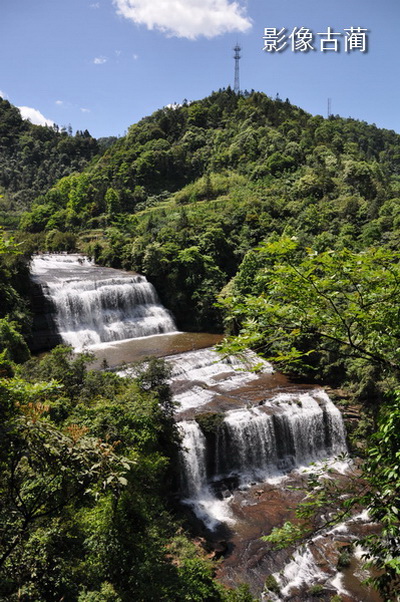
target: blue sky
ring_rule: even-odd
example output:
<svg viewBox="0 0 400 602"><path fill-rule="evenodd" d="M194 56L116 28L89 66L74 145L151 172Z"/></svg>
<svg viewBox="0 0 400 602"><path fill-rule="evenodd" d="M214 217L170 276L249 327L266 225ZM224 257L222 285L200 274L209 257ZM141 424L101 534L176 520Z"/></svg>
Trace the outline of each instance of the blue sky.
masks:
<svg viewBox="0 0 400 602"><path fill-rule="evenodd" d="M41 121L45 118L62 126L72 125L73 130L87 129L95 136L123 135L129 126L155 110L171 103L202 98L222 87L233 86L234 69L233 48L237 40L241 45L240 80L242 89L254 89L289 100L313 114L327 115L327 101L330 97L333 114L360 119L400 132L400 83L398 79L400 7L399 0L207 0L0 0L0 94L22 109L24 115ZM368 52L323 52L319 50L320 36L315 35L314 52L293 52L288 44L284 52L263 52L264 27L286 29L288 34L296 27L309 28L314 34L331 30L343 34L340 39L344 47L345 28L358 27L368 29Z"/></svg>

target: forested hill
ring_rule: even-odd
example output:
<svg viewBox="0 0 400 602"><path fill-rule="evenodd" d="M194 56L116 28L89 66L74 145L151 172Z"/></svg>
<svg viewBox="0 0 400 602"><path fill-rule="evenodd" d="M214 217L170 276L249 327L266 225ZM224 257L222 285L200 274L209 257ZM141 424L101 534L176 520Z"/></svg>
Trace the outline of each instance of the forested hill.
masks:
<svg viewBox="0 0 400 602"><path fill-rule="evenodd" d="M119 139L81 172L64 177L45 194L38 197L29 212L22 216L20 224L25 239L31 234L43 250L70 250L76 245L101 263L141 271L155 284L163 301L175 314L182 329L221 329L221 316L215 305L217 295L236 273L245 255L261 241L284 233L298 236L301 242L318 250L346 247L360 249L377 243L398 248L400 168L400 138L398 134L359 121L332 116L328 119L311 115L285 101L273 100L261 93L238 95L227 88L202 100L162 109L131 127L125 137Z"/></svg>
<svg viewBox="0 0 400 602"><path fill-rule="evenodd" d="M73 172L82 170L99 151L98 141L91 137L88 131L78 132L73 137L70 130L60 129L56 126L52 127L37 126L22 118L19 110L7 101L0 98L0 202L1 220L7 224L7 215L30 207L33 200L39 195L44 193L61 178Z"/></svg>
<svg viewBox="0 0 400 602"><path fill-rule="evenodd" d="M239 174L254 182L265 181L265 188L271 187L284 173L286 188L297 198L313 197L317 199L337 193L358 194L371 201L387 189L388 177L400 173L399 136L391 131L382 130L362 122L334 117L327 120L319 116L312 116L287 102L273 101L261 92L239 97L229 89L215 93L201 101L161 109L130 128L127 135L119 140L80 175L75 174L62 180L43 198L38 199L35 210L21 223L27 231L38 231L56 226L61 229L82 228L90 219L95 226L102 214L132 213L155 203L169 193L177 190L207 173ZM75 138L65 137L59 141L60 150L67 147L78 159L83 155ZM78 172L80 166L75 163L72 167ZM194 192L187 200L198 198ZM36 134L44 135L42 128ZM227 181L222 192L230 185ZM41 162L39 155L34 163Z"/></svg>

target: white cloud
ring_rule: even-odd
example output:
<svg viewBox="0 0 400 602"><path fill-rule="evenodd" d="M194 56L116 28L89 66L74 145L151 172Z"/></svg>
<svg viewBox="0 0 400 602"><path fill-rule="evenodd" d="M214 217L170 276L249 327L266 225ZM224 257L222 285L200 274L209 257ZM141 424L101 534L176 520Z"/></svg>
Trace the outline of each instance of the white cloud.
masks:
<svg viewBox="0 0 400 602"><path fill-rule="evenodd" d="M64 105L64 101L60 100L56 100L55 103L55 104L59 106L63 106Z"/></svg>
<svg viewBox="0 0 400 602"><path fill-rule="evenodd" d="M89 8L98 9L100 8L100 3L98 2L94 2L96 3L91 3L89 6L91 7Z"/></svg>
<svg viewBox="0 0 400 602"><path fill-rule="evenodd" d="M93 63L97 65L103 64L107 62L107 57L101 56L99 57L94 58Z"/></svg>
<svg viewBox="0 0 400 602"><path fill-rule="evenodd" d="M24 106L20 106L22 107L17 107L19 110L23 119L29 120L32 123L36 125L42 125L53 126L54 122L46 118L36 109Z"/></svg>
<svg viewBox="0 0 400 602"><path fill-rule="evenodd" d="M138 60L139 56L140 55L134 54L132 55L134 60Z"/></svg>
<svg viewBox="0 0 400 602"><path fill-rule="evenodd" d="M82 113L89 113L91 112L90 109L86 108L82 108L80 109Z"/></svg>
<svg viewBox="0 0 400 602"><path fill-rule="evenodd" d="M235 31L246 32L251 26L251 21L245 10L238 2L227 0L151 0L112 0L119 14L135 23L146 25L149 30L158 29L170 36L174 36L194 39L200 36L211 38L221 34Z"/></svg>
<svg viewBox="0 0 400 602"><path fill-rule="evenodd" d="M1 90L0 91L0 97L4 99L7 99L8 97L6 93Z"/></svg>

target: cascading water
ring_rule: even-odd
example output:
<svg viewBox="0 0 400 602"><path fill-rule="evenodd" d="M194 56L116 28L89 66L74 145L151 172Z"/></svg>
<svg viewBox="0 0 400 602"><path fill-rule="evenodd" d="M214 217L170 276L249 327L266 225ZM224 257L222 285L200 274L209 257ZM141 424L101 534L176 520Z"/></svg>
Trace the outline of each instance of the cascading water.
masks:
<svg viewBox="0 0 400 602"><path fill-rule="evenodd" d="M305 387L293 393L293 387L266 362L248 351L240 358L222 356L210 348L180 353L181 350L195 348L182 346L166 359L171 366L171 385L177 407L176 416L182 439L180 455L182 498L211 531L224 523L238 529L238 522L248 509L255 507L253 494L246 500L252 490L263 496L262 487L274 487L281 484L294 469L303 469L309 464L331 459L346 451L345 431L341 415L323 390ZM165 333L177 333L172 316L159 302L154 287L142 276L113 269L94 266L88 259L78 255L41 255L33 259L31 268L32 278L37 290L37 308L42 307L40 316L41 340L48 340L47 347L39 342L36 350L53 347L55 340L49 340L49 331L54 332L54 322L63 341L78 350L85 346L97 346L98 350L108 343L125 340L127 345L131 344L130 340ZM275 576L281 588L281 596L268 592L267 599L287 600L296 589L316 580L325 581L310 551L298 550L291 563ZM346 587L335 573L339 586L330 578L330 586L340 593L346 593ZM135 374L135 369L127 368L120 375Z"/></svg>
<svg viewBox="0 0 400 602"><path fill-rule="evenodd" d="M228 391L232 391L259 378L260 374L269 375L274 372L271 364L263 360L251 351L246 351L240 358L233 356L223 356L212 348L207 348L178 354L171 355L165 359L171 368L170 384L172 388L177 413L188 410L199 408L206 405L214 399L218 399ZM135 376L135 368L131 367L119 371L120 376Z"/></svg>
<svg viewBox="0 0 400 602"><path fill-rule="evenodd" d="M185 476L183 487L186 495L185 501L194 508L196 514L204 523L208 528L212 530L222 522L227 523L232 521L230 514L228 505L226 501L217 499L210 486L207 479L206 457L207 451L207 442L205 437L198 425L196 421L183 421L179 423L179 429L182 437L181 450L181 461L183 472Z"/></svg>
<svg viewBox="0 0 400 602"><path fill-rule="evenodd" d="M186 480L185 485L186 493L190 496L198 496L204 489L207 485L206 456L206 440L204 435L198 425L196 421L186 421L179 424L182 440L182 459Z"/></svg>
<svg viewBox="0 0 400 602"><path fill-rule="evenodd" d="M178 405L178 411L201 407L209 402L214 398L240 387L247 383L258 379L260 374L273 374L272 365L258 357L254 352L248 351L242 354L240 358L233 356L224 357L213 349L202 349L172 356L166 359L172 367L171 382L174 392L174 398Z"/></svg>
<svg viewBox="0 0 400 602"><path fill-rule="evenodd" d="M60 336L63 342L72 346L76 349L101 343L148 336L176 331L172 316L159 302L154 288L143 276L112 269L94 266L86 258L76 255L44 255L33 258L31 266L31 274L34 281L40 284L45 295L52 303L55 309L54 318Z"/></svg>
<svg viewBox="0 0 400 602"><path fill-rule="evenodd" d="M346 452L345 431L341 415L324 391L318 389L307 393L279 394L261 405L226 412L222 420L213 432L204 434L196 420L180 421L180 430L184 434L181 455L182 459L183 485L186 502L192 506L196 514L204 520L205 510L209 513L207 524L214 527L218 519L214 512L213 505L216 499L211 493L212 485L234 477L240 487L255 481L263 481L281 476L295 468L305 467L312 462L320 461ZM224 513L229 516L227 505Z"/></svg>
<svg viewBox="0 0 400 602"><path fill-rule="evenodd" d="M273 574L279 593L267 591L261 596L262 601L281 602L290 601L301 592L303 594L300 599L305 599L304 595L313 585L330 592L330 599L335 595L343 596L347 600L354 600L345 583L347 577L338 565L341 550L345 550L353 565L354 573L352 579L358 581L359 595L356 599L374 602L381 599L378 594L362 587L362 582L370 576L363 566L363 555L369 552L354 543L371 528L371 520L366 510L331 528L324 529L321 533L310 539L296 550L288 562L280 571Z"/></svg>
<svg viewBox="0 0 400 602"><path fill-rule="evenodd" d="M219 464L216 468L216 474L238 474L250 479L262 480L280 471L286 471L346 451L343 423L339 412L322 390L298 395L290 394L281 394L262 406L229 412L224 419L222 433L217 439ZM272 415L265 412L269 410L273 411Z"/></svg>
<svg viewBox="0 0 400 602"><path fill-rule="evenodd" d="M237 386L238 378L243 377L247 380L250 378L257 378L257 374L248 372L248 370L258 367L271 373L273 370L271 364L260 358L254 353L250 351L243 352L241 357L229 356L223 356L212 349L203 349L172 356L169 358L172 368L172 378L175 380L188 380L192 381L199 380L208 384L214 384L223 379L224 389L231 388L231 386Z"/></svg>

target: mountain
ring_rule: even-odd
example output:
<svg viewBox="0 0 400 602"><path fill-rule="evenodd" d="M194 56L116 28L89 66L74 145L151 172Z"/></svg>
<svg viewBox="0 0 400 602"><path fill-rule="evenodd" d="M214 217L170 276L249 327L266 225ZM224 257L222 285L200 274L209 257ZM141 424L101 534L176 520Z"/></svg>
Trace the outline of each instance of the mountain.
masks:
<svg viewBox="0 0 400 602"><path fill-rule="evenodd" d="M41 246L50 250L67 249L76 244L75 238L66 240L72 231L79 239L77 244L102 264L143 271L157 288L164 303L175 313L182 329L221 329L221 317L214 305L217 294L235 274L246 253L266 237L284 232L294 235L322 250L331 247L362 247L380 241L392 248L398 245L397 213L400 179L400 136L393 131L383 130L364 122L332 116L328 119L311 115L287 101L273 100L261 93L238 95L229 89L212 94L203 100L161 109L129 128L128 134L110 146L81 172L68 175L35 200L30 211L22 216L20 228L27 233L40 233ZM75 141L68 137L63 142Z"/></svg>
<svg viewBox="0 0 400 602"><path fill-rule="evenodd" d="M57 184L50 193L35 203L55 213L61 203L69 214L58 218L59 227L80 229L89 222L96 226L99 216L135 213L176 191L207 173L237 172L255 183L267 179L265 190L286 174L287 188L301 198L309 196L319 199L325 195L335 193L358 194L371 201L381 190L383 180L400 172L399 136L392 131L382 130L363 122L331 116L328 121L320 116L312 116L286 102L274 101L259 92L240 97L229 89L211 95L203 100L162 109L129 128L128 134L110 147L79 176L75 174ZM50 226L42 219L37 219L34 211L29 220L22 222L27 231L37 231ZM179 199L181 205L198 197L198 191L187 190ZM226 191L227 183L221 190L207 191L209 196ZM339 182L333 178L342 180L341 191L337 190Z"/></svg>

